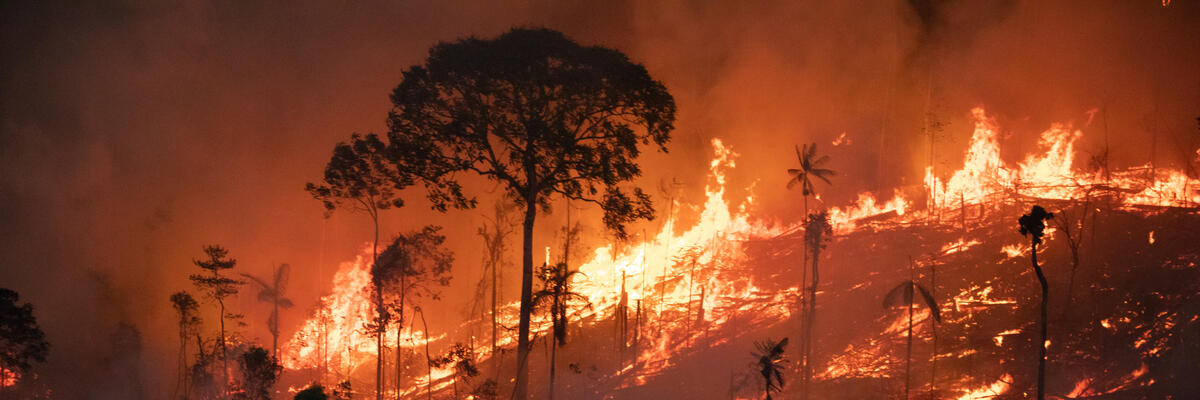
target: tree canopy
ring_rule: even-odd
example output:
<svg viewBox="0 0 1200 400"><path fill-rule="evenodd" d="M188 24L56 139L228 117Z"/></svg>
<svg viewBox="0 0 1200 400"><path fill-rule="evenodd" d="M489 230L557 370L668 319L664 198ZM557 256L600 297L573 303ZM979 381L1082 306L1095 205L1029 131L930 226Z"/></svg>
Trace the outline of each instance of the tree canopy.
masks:
<svg viewBox="0 0 1200 400"><path fill-rule="evenodd" d="M643 66L632 62L621 52L597 46L582 46L555 31L544 29L515 29L492 40L470 38L451 43L440 43L431 49L426 64L410 67L390 96L394 106L388 118L391 157L429 180L429 198L438 209L473 206L473 199L465 195L453 172L470 171L502 183L508 194L520 204L535 203L546 209L552 193L601 205L605 212L604 223L623 236L625 223L654 215L649 197L639 189L625 190L617 185L640 175L641 169L635 161L641 151L639 145L653 144L664 152L674 123L675 103L665 86L651 78Z"/></svg>
<svg viewBox="0 0 1200 400"><path fill-rule="evenodd" d="M34 363L45 362L50 347L33 314L33 307L30 303L20 304L19 294L12 290L0 287L0 367L6 370L15 371L23 374L29 372Z"/></svg>

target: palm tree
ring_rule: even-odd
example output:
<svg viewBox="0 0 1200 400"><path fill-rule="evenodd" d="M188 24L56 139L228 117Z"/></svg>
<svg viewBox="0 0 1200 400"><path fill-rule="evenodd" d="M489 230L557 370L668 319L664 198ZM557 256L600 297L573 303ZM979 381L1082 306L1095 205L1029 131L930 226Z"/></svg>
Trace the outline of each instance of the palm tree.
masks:
<svg viewBox="0 0 1200 400"><path fill-rule="evenodd" d="M908 280L900 284L887 293L883 301L883 308L888 309L899 306L908 307L908 319L905 367L905 398L908 399L910 394L912 348L913 310L917 299L913 292L920 292L920 302L930 309L932 317L931 324L941 322L940 309L937 303L929 291L914 280Z"/></svg>
<svg viewBox="0 0 1200 400"><path fill-rule="evenodd" d="M1040 331L1038 369L1037 399L1045 400L1044 384L1045 380L1045 371L1047 328L1048 291L1048 282L1037 260L1037 253L1038 245L1042 243L1045 226L1045 221L1053 218L1053 214L1048 212L1040 206L1034 204L1030 213L1019 217L1019 232L1024 236L1029 236L1031 240L1031 261L1041 287L1040 319L1039 324Z"/></svg>
<svg viewBox="0 0 1200 400"><path fill-rule="evenodd" d="M790 189L797 185L802 186L802 193L805 201L804 208L806 214L808 210L807 199L809 195L815 195L815 187L811 178L815 178L819 179L827 184L831 184L828 178L836 175L836 172L830 169L822 168L830 159L828 155L821 156L817 156L816 151L816 143L811 144L796 148L796 152L799 164L799 168L788 169L788 174L792 177L788 182L787 187Z"/></svg>
<svg viewBox="0 0 1200 400"><path fill-rule="evenodd" d="M836 175L835 171L823 167L829 160L829 156L818 156L816 152L816 142L796 147L796 153L799 164L799 168L788 169L788 173L791 177L787 184L788 190L798 185L802 188L803 202L803 213L807 217L809 212L808 197L815 194L814 178L824 181L826 184L830 184L829 177ZM802 254L802 286L807 285L808 244L806 240ZM807 365L808 352L806 348L808 341L802 341L802 365ZM802 289L802 309L801 313L804 315L805 301ZM806 375L802 381L802 386L807 387L808 380ZM807 389L802 393L807 399ZM809 320L802 315L802 320Z"/></svg>
<svg viewBox="0 0 1200 400"><path fill-rule="evenodd" d="M269 331L272 335L272 356L278 358L277 347L279 332L279 308L287 309L293 306L292 301L284 296L291 267L287 264L282 264L275 268L273 279L270 283L263 279L244 273L242 275L247 278L257 286L259 290L258 295L258 300L264 302L271 303L272 310L268 320L268 327Z"/></svg>
<svg viewBox="0 0 1200 400"><path fill-rule="evenodd" d="M768 339L764 341L755 343L757 351L751 355L757 359L756 368L762 376L764 380L764 392L766 400L772 400L771 393L781 391L784 384L782 373L783 372L785 360L784 355L785 348L788 342L786 337L777 342Z"/></svg>
<svg viewBox="0 0 1200 400"><path fill-rule="evenodd" d="M539 270L538 277L542 282L543 288L533 294L533 303L535 307L548 305L552 322L553 336L551 343L551 357L549 387L549 398L553 400L554 394L556 351L557 347L566 343L568 312L573 301L582 301L590 307L587 297L571 290L572 281L576 274L583 274L577 270L571 270L565 262L560 262L552 265L545 265Z"/></svg>
<svg viewBox="0 0 1200 400"><path fill-rule="evenodd" d="M820 254L832 233L832 228L827 211L820 211L808 215L808 220L805 225L805 238L806 248L812 252L812 279L808 289L808 310L804 313L806 334L802 346L803 355L802 370L802 396L807 399L808 391L808 385L811 379L812 369L812 341L816 304L816 293L819 282L819 264Z"/></svg>

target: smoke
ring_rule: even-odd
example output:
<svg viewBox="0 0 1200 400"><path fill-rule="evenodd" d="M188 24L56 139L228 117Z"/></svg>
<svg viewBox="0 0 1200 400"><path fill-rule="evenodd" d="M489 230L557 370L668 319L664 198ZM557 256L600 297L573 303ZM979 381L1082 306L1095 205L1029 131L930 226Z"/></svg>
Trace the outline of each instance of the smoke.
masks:
<svg viewBox="0 0 1200 400"><path fill-rule="evenodd" d="M922 130L929 120L946 125L934 144L933 163L953 167L969 135L968 109L982 105L999 118L1016 150L1032 149L1036 135L1054 121L1085 125L1088 110L1101 109L1086 130L1083 152L1099 153L1108 137L1114 165L1182 163L1193 155L1200 90L1200 4L1144 1L1107 4L994 1L952 2L911 0L891 2L566 2L240 3L4 3L0 108L0 284L31 302L54 347L42 378L58 392L83 396L93 383L109 378L110 332L138 330L142 365L173 365L175 343L168 294L186 288L202 245L218 243L230 249L240 271L265 276L276 263L294 266L290 296L299 306L281 316L285 338L328 285L335 263L351 259L370 236L367 217L339 212L327 221L302 186L319 177L334 143L354 132L383 131L388 93L406 66L421 62L432 43L473 35L490 38L514 26L544 26L562 30L581 43L616 47L643 64L675 94L680 112L670 154L647 154L642 185L651 191L663 180L680 180L684 203L702 197L710 137L721 137L740 154L729 188L755 187L760 215L787 221L799 219L798 194L784 190L785 170L795 163L792 145L815 141L840 173L833 187L821 187L826 205L841 205L863 189L882 190L918 183L931 151ZM459 259L452 285L436 307L461 314L477 278L480 241L473 233L486 209L444 214L430 213L413 192L409 207L384 214L384 233L443 224ZM266 343L266 306L242 295L234 307L247 315L246 337ZM157 367L141 379L150 398L169 389L174 377ZM563 212L539 220L538 246L551 244ZM831 142L844 132L852 144L834 147ZM205 304L206 324L214 321L213 308ZM590 241L603 240L593 227Z"/></svg>

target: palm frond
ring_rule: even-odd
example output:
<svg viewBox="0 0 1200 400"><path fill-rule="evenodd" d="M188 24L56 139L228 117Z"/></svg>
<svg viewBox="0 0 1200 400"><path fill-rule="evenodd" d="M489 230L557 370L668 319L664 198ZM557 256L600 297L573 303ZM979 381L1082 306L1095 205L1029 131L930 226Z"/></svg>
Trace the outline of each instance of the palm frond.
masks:
<svg viewBox="0 0 1200 400"><path fill-rule="evenodd" d="M940 308L938 304L930 293L923 286L919 285L915 285L919 291L926 305L931 311L932 316L936 322L941 323Z"/></svg>
<svg viewBox="0 0 1200 400"><path fill-rule="evenodd" d="M290 265L285 263L277 267L275 272L274 281L275 285L273 286L282 294L285 290L286 286L287 286L290 274Z"/></svg>
<svg viewBox="0 0 1200 400"><path fill-rule="evenodd" d="M906 281L891 289L885 296L882 305L884 309L901 306L906 306L912 301L913 289L912 290L913 283L910 281Z"/></svg>

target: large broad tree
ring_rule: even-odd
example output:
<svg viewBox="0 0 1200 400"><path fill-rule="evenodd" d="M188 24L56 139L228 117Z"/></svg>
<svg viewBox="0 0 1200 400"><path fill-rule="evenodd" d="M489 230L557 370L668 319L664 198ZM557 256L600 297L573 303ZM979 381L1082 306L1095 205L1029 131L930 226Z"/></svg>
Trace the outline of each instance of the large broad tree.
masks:
<svg viewBox="0 0 1200 400"><path fill-rule="evenodd" d="M433 46L425 63L408 68L390 97L394 106L388 118L392 160L424 178L430 199L437 209L474 206L474 199L466 195L457 179L462 173L477 174L499 183L507 195L523 207L522 280L515 398L525 398L528 383L526 366L533 287L533 229L539 206L545 211L556 196L597 204L604 210L604 224L620 237L626 236L625 226L632 221L654 217L650 197L639 189L621 187L642 173L636 160L644 146L652 145L665 152L675 118L675 102L663 84L651 78L646 69L616 50L595 46L582 46L558 32L545 29L514 29L494 39L469 38Z"/></svg>

